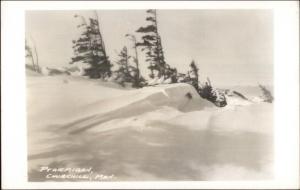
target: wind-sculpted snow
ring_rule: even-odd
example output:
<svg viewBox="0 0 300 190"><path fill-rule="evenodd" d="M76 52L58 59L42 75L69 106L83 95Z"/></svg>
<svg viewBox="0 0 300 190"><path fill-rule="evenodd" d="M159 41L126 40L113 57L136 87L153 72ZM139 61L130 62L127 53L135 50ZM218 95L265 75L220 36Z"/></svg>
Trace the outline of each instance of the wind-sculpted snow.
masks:
<svg viewBox="0 0 300 190"><path fill-rule="evenodd" d="M114 84L95 80L81 79L67 76L59 77L28 77L27 81L28 117L28 142L29 180L34 181L64 181L68 179L47 179L44 173L39 171L42 166L66 168L71 167L92 168L93 172L105 175L114 175L113 181L136 180L215 180L266 179L272 177L272 104L265 103L237 104L219 108L199 96L192 86L185 84L169 84L139 89L125 89Z"/></svg>

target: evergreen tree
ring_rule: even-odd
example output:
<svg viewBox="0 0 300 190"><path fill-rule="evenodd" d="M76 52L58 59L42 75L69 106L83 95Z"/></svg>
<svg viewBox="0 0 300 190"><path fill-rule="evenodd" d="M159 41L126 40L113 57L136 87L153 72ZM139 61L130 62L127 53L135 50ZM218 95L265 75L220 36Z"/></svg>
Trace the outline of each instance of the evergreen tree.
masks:
<svg viewBox="0 0 300 190"><path fill-rule="evenodd" d="M123 48L118 56L119 56L120 59L116 62L119 67L115 72L117 76L116 79L123 87L125 83L126 82L133 82L134 78L132 76L130 71L129 60L130 56L128 56L128 52L126 47L123 47Z"/></svg>
<svg viewBox="0 0 300 190"><path fill-rule="evenodd" d="M170 83L177 83L178 81L178 75L177 70L176 68L172 68L168 66L170 65L167 65L166 74L166 78L170 78L171 79Z"/></svg>
<svg viewBox="0 0 300 190"><path fill-rule="evenodd" d="M36 56L36 60L34 59L33 48L31 48L28 44L27 40L25 40L25 57L29 59L30 59L30 60L32 64L32 66L28 65L25 66L28 68L29 68L34 71L40 73L41 71L41 70L38 63L38 56L37 51L35 45L34 46L34 51ZM34 40L31 37L32 41Z"/></svg>
<svg viewBox="0 0 300 190"><path fill-rule="evenodd" d="M195 87L198 92L199 88L199 80L198 82L199 78L198 71L199 71L198 67L196 65L194 60L193 59L190 65L191 69L190 73L193 75L189 78L191 78L191 82L194 87Z"/></svg>
<svg viewBox="0 0 300 190"><path fill-rule="evenodd" d="M111 68L112 66L106 54L104 43L100 30L98 18L96 13L96 19L90 18L88 23L83 16L76 15L74 16L82 19L82 24L78 25L78 28L84 29L80 36L77 40L73 40L73 44L74 56L72 59L71 64L77 62L86 63L90 66L85 69L85 75L91 78L101 78L103 79L111 76Z"/></svg>
<svg viewBox="0 0 300 190"><path fill-rule="evenodd" d="M273 97L270 91L264 86L259 84L259 86L263 93L263 96L264 102L272 103L274 98Z"/></svg>
<svg viewBox="0 0 300 190"><path fill-rule="evenodd" d="M134 78L134 82L133 86L136 87L142 87L144 82L145 82L145 81L141 75L140 72L139 66L139 62L137 48L137 44L136 37L134 35L130 34L126 34L125 36L130 38L131 41L132 39L134 46L133 46L135 53L135 57L131 57L133 58L133 62L134 62L136 66L135 70L136 70Z"/></svg>
<svg viewBox="0 0 300 190"><path fill-rule="evenodd" d="M156 11L157 10L149 9L151 10L147 10L148 15L146 18L146 22L147 20L150 24L144 27L140 27L136 32L141 33L143 34L142 38L142 42L137 43L137 46L139 46L143 47L141 51L146 51L146 61L149 62L149 68L151 72L150 77L151 78L155 78L153 70L154 71L155 69L158 73L158 77L162 77L167 78L170 73L176 71L173 69L168 69L168 66L165 61L164 54L161 41L161 38L158 32L157 16ZM169 74L166 73L169 72Z"/></svg>
<svg viewBox="0 0 300 190"><path fill-rule="evenodd" d="M208 77L207 79L207 82L205 82L205 85L199 88L198 92L202 98L207 99L207 100L212 102L213 103L217 106L219 107L223 107L227 105L227 101L224 93L221 91L213 87L212 86L210 81Z"/></svg>
<svg viewBox="0 0 300 190"><path fill-rule="evenodd" d="M115 63L118 65L118 69L115 71L114 71L116 74L116 80L123 86L125 86L125 83L132 83L132 87L138 88L143 86L145 81L139 74L139 76L138 80L137 77L139 71L138 69L130 64L130 58L132 58L132 57L128 55L128 51L126 47L123 47L123 48L119 54L119 60Z"/></svg>
<svg viewBox="0 0 300 190"><path fill-rule="evenodd" d="M180 81L181 82L187 83L193 86L201 97L210 101L219 107L223 107L227 105L226 96L225 98L225 93L224 93L217 89L212 86L209 78L207 78L207 82L205 82L205 84L200 86L199 83L199 73L198 75L199 70L193 59L190 65L190 70L185 74L179 73L179 77L182 78Z"/></svg>
<svg viewBox="0 0 300 190"><path fill-rule="evenodd" d="M30 59L30 61L32 65L32 68L35 72L36 70L35 62L33 56L32 51L27 42L27 40L25 40L25 57L29 59ZM26 66L28 67L27 64Z"/></svg>
<svg viewBox="0 0 300 190"><path fill-rule="evenodd" d="M184 78L179 82L182 82L190 84L198 91L199 91L199 76L198 72L199 70L197 66L196 65L194 60L192 60L191 64L188 66L190 66L190 70L188 70L187 74L185 74L179 73L179 76L177 77Z"/></svg>

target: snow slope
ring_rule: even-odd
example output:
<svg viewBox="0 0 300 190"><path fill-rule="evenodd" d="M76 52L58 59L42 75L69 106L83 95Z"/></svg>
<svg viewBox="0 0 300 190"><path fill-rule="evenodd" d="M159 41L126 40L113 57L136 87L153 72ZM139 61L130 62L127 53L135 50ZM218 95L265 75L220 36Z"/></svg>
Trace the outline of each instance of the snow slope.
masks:
<svg viewBox="0 0 300 190"><path fill-rule="evenodd" d="M139 89L125 89L113 83L74 77L70 76L39 77L27 76L28 160L29 179L33 181L45 181L46 174L38 171L40 166L63 167L92 167L94 173L100 173L106 175L114 175L116 181L131 180L215 180L263 179L272 177L272 104L264 103L239 104L218 108L208 101L201 98L191 85L183 84L169 84Z"/></svg>

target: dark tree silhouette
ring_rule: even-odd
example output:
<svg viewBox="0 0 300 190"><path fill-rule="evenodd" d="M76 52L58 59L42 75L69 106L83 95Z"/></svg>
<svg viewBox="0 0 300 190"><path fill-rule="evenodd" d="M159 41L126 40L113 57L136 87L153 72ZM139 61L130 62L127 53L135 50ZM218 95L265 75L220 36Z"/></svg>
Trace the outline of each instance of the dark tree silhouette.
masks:
<svg viewBox="0 0 300 190"><path fill-rule="evenodd" d="M270 91L264 86L260 84L259 85L259 86L263 93L263 96L264 102L272 103L274 99Z"/></svg>
<svg viewBox="0 0 300 190"><path fill-rule="evenodd" d="M74 55L70 64L78 62L87 63L90 67L85 69L85 75L91 78L100 78L104 79L111 76L111 69L112 65L111 65L107 55L106 54L104 42L101 34L100 29L98 17L96 11L95 12L96 18L89 18L89 22L86 22L85 18L79 15L75 15L76 18L81 18L82 22L77 28L83 28L83 32L77 40L73 40L73 45Z"/></svg>
<svg viewBox="0 0 300 190"><path fill-rule="evenodd" d="M125 36L129 38L133 43L134 44L133 46L135 54L135 56L134 57L130 57L132 58L134 63L135 63L135 68L136 72L135 73L133 87L141 87L143 86L145 81L143 77L141 76L140 72L139 63L137 47L137 41L135 36L131 34L126 34Z"/></svg>
<svg viewBox="0 0 300 190"><path fill-rule="evenodd" d="M125 82L133 82L134 79L130 72L129 68L129 64L128 61L130 57L128 55L127 49L128 48L124 47L123 48L119 55L118 55L120 59L115 63L119 66L118 70L115 71L117 77L116 78L116 79L123 87L125 84Z"/></svg>
<svg viewBox="0 0 300 190"><path fill-rule="evenodd" d="M158 71L157 77L162 77L162 75L165 79L169 77L170 77L172 72L175 72L175 70L170 68L168 64L166 64L160 36L158 32L158 28L157 15L156 10L151 9L147 10L148 15L146 18L146 22L147 20L150 24L144 27L140 27L136 32L141 33L143 34L142 38L142 42L138 42L137 45L142 47L142 51L146 51L146 62L150 62L148 67L151 71L150 78L154 78L154 70Z"/></svg>
<svg viewBox="0 0 300 190"><path fill-rule="evenodd" d="M207 78L207 82L204 83L206 84L199 88L198 92L202 98L206 99L210 101L215 104L215 105L219 107L223 107L227 105L227 103L226 99L225 94L220 91L217 89L212 87L211 83L209 78Z"/></svg>
<svg viewBox="0 0 300 190"><path fill-rule="evenodd" d="M38 55L36 47L34 42L32 38L31 39L33 43L33 48L29 46L27 40L25 40L25 57L31 60L32 65L30 66L31 65L26 65L26 67L36 72L40 73L41 71L40 67L39 66L38 59ZM34 54L33 54L34 52L36 56L36 61L34 58Z"/></svg>
<svg viewBox="0 0 300 190"><path fill-rule="evenodd" d="M195 88L198 92L199 88L199 76L198 72L199 70L197 66L196 65L194 60L193 59L190 65L191 70L188 72L193 75L191 77L190 75L191 83Z"/></svg>
<svg viewBox="0 0 300 190"><path fill-rule="evenodd" d="M180 73L177 74L177 80L180 82L182 82L190 84L198 91L199 91L199 73L198 75L199 70L197 66L196 65L194 60L192 60L192 61L189 66L190 66L190 68L186 74ZM181 80L178 79L181 78Z"/></svg>
<svg viewBox="0 0 300 190"><path fill-rule="evenodd" d="M115 63L118 65L118 69L115 71L114 71L116 74L116 79L120 85L125 86L125 83L132 83L132 87L138 88L143 86L144 80L141 76L139 77L138 81L136 81L137 79L136 77L139 72L137 68L131 65L129 61L132 57L128 55L127 47L123 47L123 48L119 54L119 60Z"/></svg>

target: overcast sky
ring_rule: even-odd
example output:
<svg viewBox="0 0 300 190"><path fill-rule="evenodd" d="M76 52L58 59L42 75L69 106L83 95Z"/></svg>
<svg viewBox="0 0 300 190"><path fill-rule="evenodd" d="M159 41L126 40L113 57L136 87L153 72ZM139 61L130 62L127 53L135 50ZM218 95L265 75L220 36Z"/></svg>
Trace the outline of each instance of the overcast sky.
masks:
<svg viewBox="0 0 300 190"><path fill-rule="evenodd" d="M191 60L194 59L200 70L200 79L203 81L208 75L212 82L218 85L243 85L247 84L254 85L258 83L267 84L273 84L273 37L272 12L268 10L158 10L158 29L161 36L166 62L180 71L185 73ZM40 66L56 67L67 66L73 54L72 45L72 40L77 38L80 32L76 27L80 22L79 18L74 18L74 14L79 14L88 17L94 17L93 11L26 11L26 36L34 39L39 54ZM105 42L106 50L111 60L115 61L117 57L116 51L120 51L124 45L131 47L132 45L130 41L123 36L128 33L135 34L136 29L147 24L145 20L146 15L145 10L106 10L104 11L97 11L100 19L101 30ZM147 64L143 60L143 53L139 52L142 68L142 74L148 75Z"/></svg>

